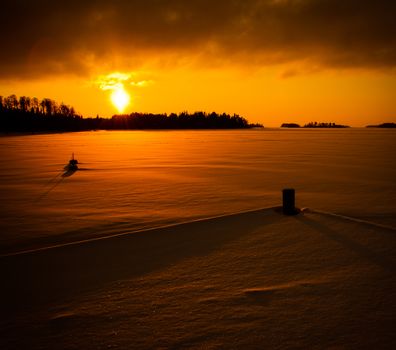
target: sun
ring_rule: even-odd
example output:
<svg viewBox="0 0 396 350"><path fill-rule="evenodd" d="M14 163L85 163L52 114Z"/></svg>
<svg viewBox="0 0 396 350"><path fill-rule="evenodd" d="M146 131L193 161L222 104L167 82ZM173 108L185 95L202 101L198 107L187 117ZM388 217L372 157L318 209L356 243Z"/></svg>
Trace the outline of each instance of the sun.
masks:
<svg viewBox="0 0 396 350"><path fill-rule="evenodd" d="M115 89L111 95L111 100L113 104L117 109L119 113L122 113L126 107L130 102L130 95L125 91L123 87L118 87L120 88Z"/></svg>

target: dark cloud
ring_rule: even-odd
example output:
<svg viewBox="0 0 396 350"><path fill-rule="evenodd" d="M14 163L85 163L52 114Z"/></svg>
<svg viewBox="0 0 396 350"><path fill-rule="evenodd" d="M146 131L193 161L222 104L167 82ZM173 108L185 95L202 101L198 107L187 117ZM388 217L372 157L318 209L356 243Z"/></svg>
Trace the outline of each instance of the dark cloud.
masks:
<svg viewBox="0 0 396 350"><path fill-rule="evenodd" d="M396 2L387 0L216 0L119 0L49 1L45 0L29 1L14 0L2 5L0 16L1 43L0 58L0 78L19 77L67 72L84 75L91 62L104 62L116 54L125 56L132 66L149 55L159 58L168 55L175 57L200 57L200 63L208 64L224 60L236 63L261 65L302 60L316 65L335 67L392 68L396 65Z"/></svg>

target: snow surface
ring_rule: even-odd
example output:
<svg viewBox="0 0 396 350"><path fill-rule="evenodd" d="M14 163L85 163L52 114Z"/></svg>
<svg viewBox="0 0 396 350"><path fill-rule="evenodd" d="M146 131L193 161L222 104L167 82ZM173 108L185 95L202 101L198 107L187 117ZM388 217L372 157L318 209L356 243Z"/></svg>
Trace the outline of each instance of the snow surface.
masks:
<svg viewBox="0 0 396 350"><path fill-rule="evenodd" d="M298 205L327 211L385 224L396 226L396 168L394 160L396 152L396 130L352 129L338 130L267 130L205 131L91 132L0 137L1 166L0 171L0 254L72 241L133 231L219 215L279 205L282 188L292 187L296 189ZM62 177L62 170L73 152L80 163L80 170L68 177Z"/></svg>
<svg viewBox="0 0 396 350"><path fill-rule="evenodd" d="M394 161L396 150L396 131L371 129L323 130L265 130L244 131L134 132L101 132L1 137L0 200L0 349L319 349L395 349L396 299L396 169ZM280 204L281 190L287 187L296 188L298 206L312 208L297 216L285 217L272 207ZM73 151L81 169L70 177L62 177L62 170Z"/></svg>
<svg viewBox="0 0 396 350"><path fill-rule="evenodd" d="M396 347L394 327L396 312L396 231L368 223L307 211L297 216L288 217L271 208L136 233L1 258L0 263L4 284L1 289L2 318L0 339L2 349L189 349L283 349L288 348L311 349L392 349Z"/></svg>

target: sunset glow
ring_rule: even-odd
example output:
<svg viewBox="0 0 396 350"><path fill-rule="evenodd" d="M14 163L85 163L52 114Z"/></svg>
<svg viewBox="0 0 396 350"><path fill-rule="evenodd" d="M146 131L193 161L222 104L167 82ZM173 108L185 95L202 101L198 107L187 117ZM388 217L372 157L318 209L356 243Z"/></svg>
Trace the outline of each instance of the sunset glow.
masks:
<svg viewBox="0 0 396 350"><path fill-rule="evenodd" d="M172 113L200 111L239 114L254 123L261 123L267 126L278 126L284 122L296 122L302 124L315 120L328 121L357 126L393 121L396 117L394 98L396 80L394 3L387 1L353 1L346 4L342 1L299 0L283 1L264 0L232 1L220 0L213 3L197 0L187 2L173 1L140 3L136 1L102 2L85 1L67 9L55 2L49 6L45 5L46 13L40 11L42 0L38 0L28 6L1 11L7 15L0 23L3 27L4 47L12 48L29 34L29 45L21 45L6 51L0 58L0 95L48 97L71 105L85 117L102 116L106 118L120 112ZM19 13L29 14L28 18L40 24L40 28L31 32L31 21L15 15ZM15 30L9 31L6 23L14 23ZM134 97L132 106L129 95ZM60 23L54 29L53 23Z"/></svg>

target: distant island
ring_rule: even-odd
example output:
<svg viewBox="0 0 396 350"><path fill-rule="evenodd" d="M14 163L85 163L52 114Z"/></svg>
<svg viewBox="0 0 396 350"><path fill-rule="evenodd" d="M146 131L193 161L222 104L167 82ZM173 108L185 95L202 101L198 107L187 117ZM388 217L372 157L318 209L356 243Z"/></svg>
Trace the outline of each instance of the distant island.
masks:
<svg viewBox="0 0 396 350"><path fill-rule="evenodd" d="M225 113L219 114L215 113L197 112L191 114L187 112L165 114L140 113L136 112L126 115L115 115L110 118L103 118L98 116L95 118L84 118L80 115L76 113L74 108L63 103L59 104L54 100L47 98L41 100L24 96L18 98L15 94L7 97L0 96L0 132L6 133L19 132L51 132L74 131L101 130L133 130L156 129L242 129L264 127L260 124L251 124L244 118L236 114L230 115Z"/></svg>
<svg viewBox="0 0 396 350"><path fill-rule="evenodd" d="M349 128L349 126L345 125L340 125L335 123L319 122L311 122L309 123L304 125L303 128ZM298 128L302 127L298 124L294 123L284 123L280 126L283 128Z"/></svg>
<svg viewBox="0 0 396 350"><path fill-rule="evenodd" d="M331 123L321 122L320 123L316 122L311 122L309 123L304 125L304 128L349 128L349 126L345 125L340 125L335 123Z"/></svg>
<svg viewBox="0 0 396 350"><path fill-rule="evenodd" d="M283 128L300 128L300 125L295 123L284 123L280 126Z"/></svg>
<svg viewBox="0 0 396 350"><path fill-rule="evenodd" d="M384 123L377 125L369 125L365 127L369 128L396 128L396 123L392 123L390 122L388 123Z"/></svg>

